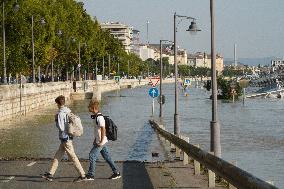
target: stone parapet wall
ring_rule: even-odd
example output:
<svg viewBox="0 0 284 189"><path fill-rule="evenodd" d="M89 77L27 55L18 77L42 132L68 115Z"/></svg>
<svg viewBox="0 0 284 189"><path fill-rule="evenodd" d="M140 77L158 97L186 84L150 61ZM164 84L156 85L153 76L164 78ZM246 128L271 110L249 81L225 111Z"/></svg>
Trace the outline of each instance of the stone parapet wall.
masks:
<svg viewBox="0 0 284 189"><path fill-rule="evenodd" d="M27 113L37 109L52 105L55 103L54 100L58 95L64 95L69 101L70 97L70 94L73 93L73 82L51 82L49 83L24 83L20 88L20 84L8 85L0 85L0 121L7 119L12 119L12 118L20 115L24 115ZM148 80L142 80L139 84L139 80L121 80L119 84L112 80L96 81L89 80L85 81L77 81L76 85L78 93L83 93L83 94L96 92L99 87L100 93L107 92L123 88L132 88L137 86L137 85L144 85L148 83Z"/></svg>
<svg viewBox="0 0 284 189"><path fill-rule="evenodd" d="M21 89L20 84L10 85L0 85L0 121L7 119L11 119L12 118L32 111L42 107L48 106L54 104L54 100L57 96L62 95L66 96L67 100L69 99L71 90L69 82L56 82L52 83L35 83L37 84L29 83L23 84Z"/></svg>

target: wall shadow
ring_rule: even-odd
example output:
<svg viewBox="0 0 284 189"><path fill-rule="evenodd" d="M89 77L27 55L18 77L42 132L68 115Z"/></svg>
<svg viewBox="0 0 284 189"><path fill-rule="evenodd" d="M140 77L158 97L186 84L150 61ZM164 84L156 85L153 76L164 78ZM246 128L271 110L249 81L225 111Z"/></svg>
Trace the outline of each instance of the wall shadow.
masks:
<svg viewBox="0 0 284 189"><path fill-rule="evenodd" d="M123 178L122 188L125 189L154 189L151 180L144 163L138 162L124 162L123 165L123 175L122 180Z"/></svg>

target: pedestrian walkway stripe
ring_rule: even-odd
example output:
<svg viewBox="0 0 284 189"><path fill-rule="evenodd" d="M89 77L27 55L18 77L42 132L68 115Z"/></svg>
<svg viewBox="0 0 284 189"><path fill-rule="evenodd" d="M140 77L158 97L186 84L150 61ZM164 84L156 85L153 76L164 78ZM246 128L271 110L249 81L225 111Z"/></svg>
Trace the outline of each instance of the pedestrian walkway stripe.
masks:
<svg viewBox="0 0 284 189"><path fill-rule="evenodd" d="M9 176L11 177L7 177L1 182L6 183L15 178L15 176Z"/></svg>
<svg viewBox="0 0 284 189"><path fill-rule="evenodd" d="M35 163L36 165L36 162L32 162L30 163L26 166L30 167L34 165Z"/></svg>

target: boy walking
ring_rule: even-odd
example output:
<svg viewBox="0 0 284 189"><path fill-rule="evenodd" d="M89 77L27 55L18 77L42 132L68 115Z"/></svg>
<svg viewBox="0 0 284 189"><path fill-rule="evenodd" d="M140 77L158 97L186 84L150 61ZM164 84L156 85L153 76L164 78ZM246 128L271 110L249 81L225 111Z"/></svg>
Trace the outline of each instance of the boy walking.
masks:
<svg viewBox="0 0 284 189"><path fill-rule="evenodd" d="M101 153L102 157L104 158L111 168L113 172L113 175L108 178L111 179L117 179L121 177L120 173L117 168L112 159L108 151L106 144L108 141L106 135L105 120L99 110L99 101L95 100L91 100L88 107L90 112L91 112L95 115L90 116L94 119L95 123L95 138L93 142L93 147L90 152L89 155L89 159L90 163L88 172L86 176L86 180L94 180L95 171L96 161L98 158L99 153Z"/></svg>
<svg viewBox="0 0 284 189"><path fill-rule="evenodd" d="M76 169L80 176L76 179L75 178L74 182L78 182L84 180L85 178L85 173L75 153L72 141L73 137L68 135L68 118L67 114L71 112L69 108L65 106L65 97L61 95L55 99L55 101L58 107L58 112L55 116L56 127L58 128L59 132L59 138L61 142L59 147L55 155L49 172L46 172L42 177L49 181L53 181L53 175L54 175L56 171L58 166L58 162L61 161L62 158L65 152L66 152L69 158L73 163Z"/></svg>

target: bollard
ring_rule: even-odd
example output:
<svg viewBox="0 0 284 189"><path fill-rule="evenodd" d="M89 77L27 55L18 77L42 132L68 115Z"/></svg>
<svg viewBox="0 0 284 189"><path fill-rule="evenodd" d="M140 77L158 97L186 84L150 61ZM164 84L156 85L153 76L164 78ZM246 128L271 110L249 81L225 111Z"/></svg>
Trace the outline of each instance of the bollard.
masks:
<svg viewBox="0 0 284 189"><path fill-rule="evenodd" d="M229 189L238 189L236 187L229 183ZM238 163L234 160L230 162L231 164L236 166L237 164Z"/></svg>
<svg viewBox="0 0 284 189"><path fill-rule="evenodd" d="M170 142L170 146L171 150L169 151L174 152L175 152L176 149L175 148L174 144Z"/></svg>
<svg viewBox="0 0 284 189"><path fill-rule="evenodd" d="M210 188L214 188L215 186L215 173L208 169L208 187ZM208 152L213 155L214 155L214 152Z"/></svg>
<svg viewBox="0 0 284 189"><path fill-rule="evenodd" d="M194 160L194 174L196 175L200 175L200 163L198 161ZM199 144L198 144L194 146L197 146L195 147L199 148Z"/></svg>
<svg viewBox="0 0 284 189"><path fill-rule="evenodd" d="M170 142L170 152L176 152L176 149L174 144Z"/></svg>
<svg viewBox="0 0 284 189"><path fill-rule="evenodd" d="M98 99L96 100L101 101L101 88L97 85L96 84L93 88L93 95L92 99Z"/></svg>
<svg viewBox="0 0 284 189"><path fill-rule="evenodd" d="M158 134L159 137L161 141L164 141L164 137L162 135ZM164 128L162 124L159 124L159 127L164 130Z"/></svg>
<svg viewBox="0 0 284 189"><path fill-rule="evenodd" d="M184 152L183 153L183 165L187 165L189 163L189 159L188 155ZM189 137L183 137L183 141L184 139L188 144L189 142Z"/></svg>
<svg viewBox="0 0 284 189"><path fill-rule="evenodd" d="M176 145L175 147L175 153L176 151L175 159L177 160L181 160L181 151ZM181 135L180 135L177 137L181 138Z"/></svg>

